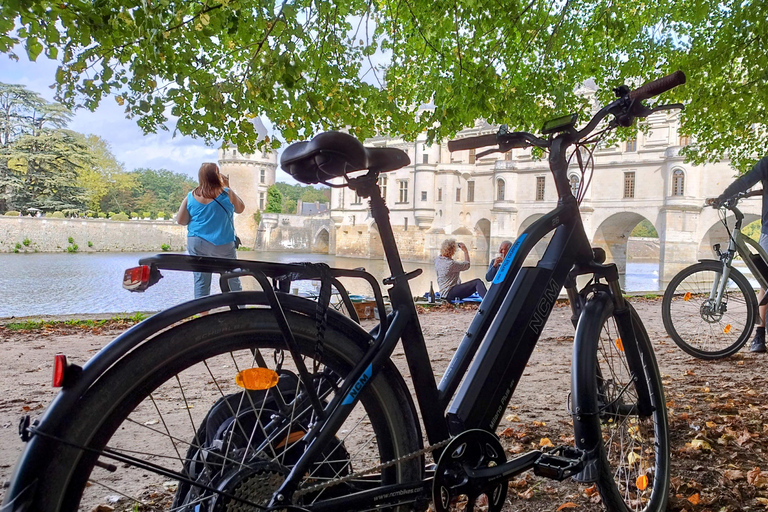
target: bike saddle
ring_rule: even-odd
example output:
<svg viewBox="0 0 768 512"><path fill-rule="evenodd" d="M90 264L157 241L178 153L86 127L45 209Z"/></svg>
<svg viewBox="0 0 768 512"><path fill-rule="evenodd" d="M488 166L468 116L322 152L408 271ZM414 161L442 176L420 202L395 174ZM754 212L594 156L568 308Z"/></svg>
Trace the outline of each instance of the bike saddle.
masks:
<svg viewBox="0 0 768 512"><path fill-rule="evenodd" d="M410 159L404 151L394 148L365 148L359 140L348 134L341 132L330 131L319 134L309 141L304 141L292 144L286 148L281 157L281 167L298 181L308 184L323 183L333 178L343 176L348 173L366 169L376 172L385 172L399 169L410 163Z"/></svg>

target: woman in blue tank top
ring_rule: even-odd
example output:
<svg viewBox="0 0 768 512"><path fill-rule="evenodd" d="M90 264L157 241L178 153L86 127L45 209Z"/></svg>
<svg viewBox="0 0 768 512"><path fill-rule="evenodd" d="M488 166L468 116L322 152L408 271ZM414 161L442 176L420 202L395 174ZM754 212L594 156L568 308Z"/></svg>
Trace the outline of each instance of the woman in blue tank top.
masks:
<svg viewBox="0 0 768 512"><path fill-rule="evenodd" d="M188 227L188 251L189 255L236 258L235 235L233 220L233 213L241 213L245 207L244 203L229 186L229 177L221 174L218 165L214 163L203 163L199 170L199 186L188 194L181 203L177 216L177 223ZM194 298L210 295L211 273L194 272ZM230 288L234 291L241 290L239 279L231 279Z"/></svg>

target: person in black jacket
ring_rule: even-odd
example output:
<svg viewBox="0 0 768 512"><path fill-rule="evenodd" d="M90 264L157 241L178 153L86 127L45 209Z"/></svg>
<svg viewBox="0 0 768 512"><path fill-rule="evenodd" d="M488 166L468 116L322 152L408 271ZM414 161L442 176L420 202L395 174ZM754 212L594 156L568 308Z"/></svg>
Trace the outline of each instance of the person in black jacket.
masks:
<svg viewBox="0 0 768 512"><path fill-rule="evenodd" d="M762 223L759 244L768 253L768 155L759 161L750 171L740 177L727 187L718 198L706 200L708 203L721 204L740 192L745 192L759 181L763 188L761 221ZM768 307L764 305L759 307L759 316L755 334L750 347L750 352L766 352L765 335L765 320ZM761 287L758 297L759 303L767 291Z"/></svg>

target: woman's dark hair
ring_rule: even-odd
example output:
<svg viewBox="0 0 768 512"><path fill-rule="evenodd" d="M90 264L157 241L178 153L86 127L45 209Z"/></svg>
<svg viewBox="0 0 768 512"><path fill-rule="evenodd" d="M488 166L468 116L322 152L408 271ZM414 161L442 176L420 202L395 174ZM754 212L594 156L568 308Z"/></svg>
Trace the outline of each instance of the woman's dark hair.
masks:
<svg viewBox="0 0 768 512"><path fill-rule="evenodd" d="M201 197L212 199L217 197L223 190L222 183L219 174L219 169L217 163L206 162L201 165L198 174L199 185L194 191L195 194Z"/></svg>

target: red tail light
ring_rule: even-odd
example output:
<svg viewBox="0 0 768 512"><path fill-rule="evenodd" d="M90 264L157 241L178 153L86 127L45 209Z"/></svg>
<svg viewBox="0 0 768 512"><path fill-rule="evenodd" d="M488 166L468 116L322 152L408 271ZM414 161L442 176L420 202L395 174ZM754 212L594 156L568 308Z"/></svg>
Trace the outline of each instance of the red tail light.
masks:
<svg viewBox="0 0 768 512"><path fill-rule="evenodd" d="M55 357L54 362L53 383L53 387L58 388L63 387L65 378L65 372L68 365L66 356L63 354L56 354Z"/></svg>
<svg viewBox="0 0 768 512"><path fill-rule="evenodd" d="M124 288L130 291L145 291L149 286L151 271L150 267L146 265L141 265L141 266L130 268L125 271L123 281L123 288Z"/></svg>

